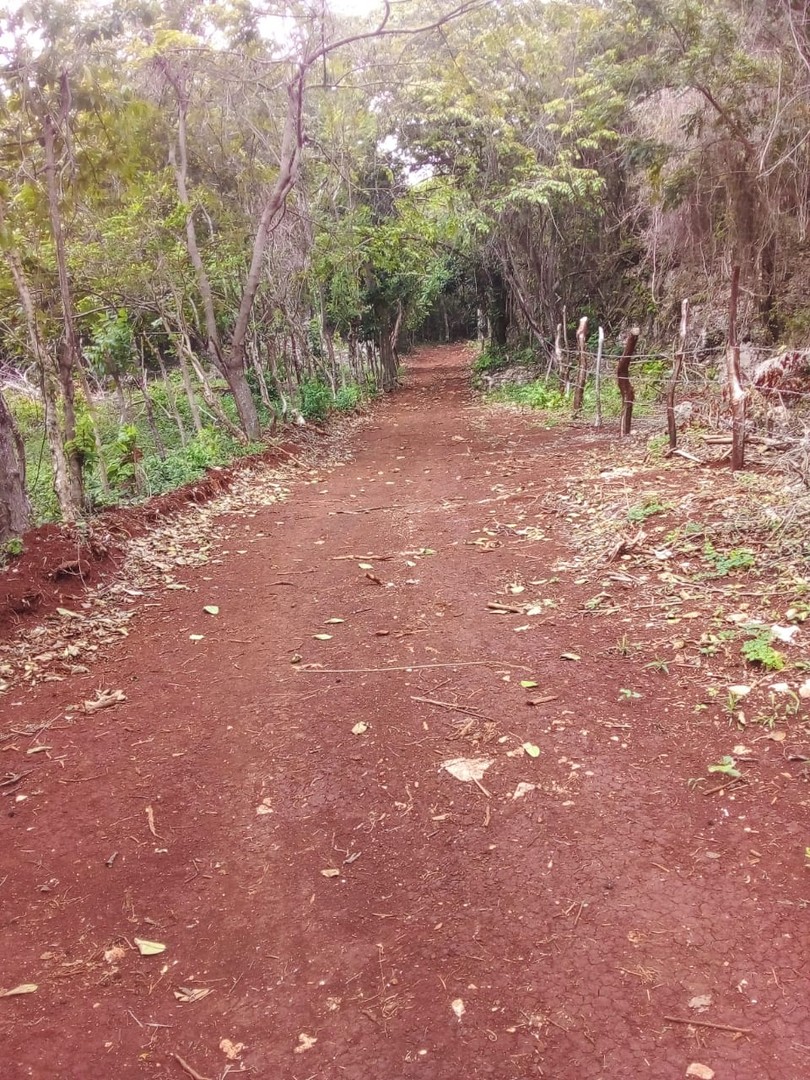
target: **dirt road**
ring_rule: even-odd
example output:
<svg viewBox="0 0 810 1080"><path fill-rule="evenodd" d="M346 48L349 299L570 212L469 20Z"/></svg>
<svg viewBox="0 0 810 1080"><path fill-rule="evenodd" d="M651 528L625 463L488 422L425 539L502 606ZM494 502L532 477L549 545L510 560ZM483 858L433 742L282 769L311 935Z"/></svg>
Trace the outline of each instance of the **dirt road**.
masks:
<svg viewBox="0 0 810 1080"><path fill-rule="evenodd" d="M149 590L120 645L108 646L87 675L5 696L0 771L24 777L4 789L0 862L0 987L37 984L37 991L0 1000L0 1075L6 1080L250 1075L263 1080L473 1080L679 1078L698 1062L722 1080L798 1080L810 1071L806 844L810 841L800 780L780 799L746 803L746 793L705 797L687 784L728 748L728 729L693 712L698 690L629 661L618 643L654 616L632 603L598 619L587 615L599 579L577 570L566 523L544 499L606 436L540 428L532 419L484 409L469 393L464 349L425 351L412 364L407 389L381 404L328 464L298 471L285 500L222 517L206 563L176 570L180 588ZM127 701L85 716L64 711L99 690L122 690ZM134 939L166 945L163 952L140 956Z"/></svg>

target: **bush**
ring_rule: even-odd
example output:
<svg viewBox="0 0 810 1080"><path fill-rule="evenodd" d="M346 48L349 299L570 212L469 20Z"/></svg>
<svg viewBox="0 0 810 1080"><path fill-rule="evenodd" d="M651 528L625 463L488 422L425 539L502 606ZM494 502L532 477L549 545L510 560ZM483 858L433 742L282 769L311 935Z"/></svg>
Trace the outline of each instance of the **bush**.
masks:
<svg viewBox="0 0 810 1080"><path fill-rule="evenodd" d="M338 411L349 412L356 410L360 405L364 398L364 394L360 386L356 384L350 384L340 388L335 396L334 406Z"/></svg>
<svg viewBox="0 0 810 1080"><path fill-rule="evenodd" d="M565 396L558 386L544 379L523 385L507 385L491 393L491 400L509 402L531 408L552 411L560 410L567 406L567 401Z"/></svg>
<svg viewBox="0 0 810 1080"><path fill-rule="evenodd" d="M319 422L324 421L334 405L334 401L330 388L323 383L316 379L309 379L301 383L299 387L299 409L304 419Z"/></svg>

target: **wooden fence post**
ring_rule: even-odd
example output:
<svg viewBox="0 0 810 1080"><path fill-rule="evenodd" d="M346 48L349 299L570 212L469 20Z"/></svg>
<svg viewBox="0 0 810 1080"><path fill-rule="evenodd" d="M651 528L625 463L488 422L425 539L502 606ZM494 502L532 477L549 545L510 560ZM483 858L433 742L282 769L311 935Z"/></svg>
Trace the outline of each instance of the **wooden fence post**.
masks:
<svg viewBox="0 0 810 1080"><path fill-rule="evenodd" d="M683 365L685 354L690 303L688 299L683 299L681 307L681 317L679 331L679 343L674 356L672 369L666 393L666 408L669 442L670 449L674 450L677 445L677 431L674 411L676 384Z"/></svg>
<svg viewBox="0 0 810 1080"><path fill-rule="evenodd" d="M625 436L630 435L635 394L629 377L630 363L635 352L641 328L633 327L629 332L625 341L624 350L618 362L617 369L617 380L622 402L622 409L620 423L620 435Z"/></svg>
<svg viewBox="0 0 810 1080"><path fill-rule="evenodd" d="M580 320L576 336L577 340L579 356L579 362L573 400L573 416L578 416L582 408L585 384L587 376L587 353L586 349L588 332L588 318L584 315Z"/></svg>
<svg viewBox="0 0 810 1080"><path fill-rule="evenodd" d="M729 311L729 331L727 353L727 377L731 402L732 416L732 436L731 469L735 471L744 468L746 401L746 396L741 384L740 367L740 349L737 337L737 314L739 291L740 267L736 265L732 270L731 293Z"/></svg>
<svg viewBox="0 0 810 1080"><path fill-rule="evenodd" d="M598 429L602 427L601 386L601 372L603 351L605 335L601 325L598 329L598 343L596 360L595 383L595 427Z"/></svg>

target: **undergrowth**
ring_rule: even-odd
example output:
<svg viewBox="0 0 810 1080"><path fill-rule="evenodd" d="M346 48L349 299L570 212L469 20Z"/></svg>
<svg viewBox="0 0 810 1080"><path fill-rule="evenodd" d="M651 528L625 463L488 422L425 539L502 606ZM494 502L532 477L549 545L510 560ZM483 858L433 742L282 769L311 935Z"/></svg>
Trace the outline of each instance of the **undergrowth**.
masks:
<svg viewBox="0 0 810 1080"><path fill-rule="evenodd" d="M203 427L198 432L179 372L173 372L168 380L149 383L148 392L154 427L150 425L143 393L139 390L131 394L124 417L118 401L106 396L94 402L92 416L84 397L77 393L77 431L74 443L83 457L86 496L90 510L135 501L172 490L200 479L209 468L226 466L238 458L262 450L262 444L243 444L222 428L201 399L197 402ZM59 520L59 508L53 489L52 465L44 433L43 406L38 398L12 391L5 392L25 447L28 494L33 508L33 524ZM335 395L326 383L313 379L302 382L292 406L308 421L322 423L332 411L352 412L374 393L371 387L349 384L337 389ZM256 395L256 403L262 428L270 428L282 418L281 402L271 398L272 412ZM223 382L212 383L225 413L235 425L238 419L235 405ZM101 445L101 462L93 428L95 422ZM107 476L109 491L103 490L102 463Z"/></svg>

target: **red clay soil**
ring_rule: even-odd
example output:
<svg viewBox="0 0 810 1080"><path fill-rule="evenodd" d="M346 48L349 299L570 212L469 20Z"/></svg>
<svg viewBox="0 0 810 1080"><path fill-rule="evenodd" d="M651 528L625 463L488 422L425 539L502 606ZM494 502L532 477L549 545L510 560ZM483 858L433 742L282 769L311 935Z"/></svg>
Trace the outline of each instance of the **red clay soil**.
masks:
<svg viewBox="0 0 810 1080"><path fill-rule="evenodd" d="M707 797L687 784L728 749L729 731L695 714L673 682L634 671L643 700L621 704L629 662L611 646L628 624L576 617L594 587L550 565L570 555L564 522L538 511L538 500L566 477L586 437L504 412L485 413L468 391L464 350L448 347L417 356L406 389L384 402L352 437L345 461L294 483L289 501L229 520L221 546L247 550L183 575L190 591L160 592L89 675L5 695L0 747L0 987L37 984L36 992L0 999L0 1076L5 1080L251 1075L264 1080L400 1080L681 1078L697 1062L723 1080L799 1080L810 1075L810 1017L806 778L772 743L758 743L759 766L771 782L767 799L746 787ZM552 601L542 618L488 609L510 583ZM122 689L127 702L66 724L63 709L99 689ZM462 782L440 766L453 758L492 760L478 782ZM538 524L546 538L529 543L501 524ZM133 939L162 942L164 953L141 956Z"/></svg>

